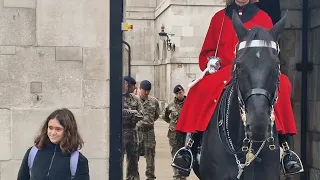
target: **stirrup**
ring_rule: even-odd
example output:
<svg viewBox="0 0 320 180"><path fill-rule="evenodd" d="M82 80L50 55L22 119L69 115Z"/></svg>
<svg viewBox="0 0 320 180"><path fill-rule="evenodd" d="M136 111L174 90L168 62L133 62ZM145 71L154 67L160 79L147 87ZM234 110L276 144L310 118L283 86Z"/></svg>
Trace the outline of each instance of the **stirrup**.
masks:
<svg viewBox="0 0 320 180"><path fill-rule="evenodd" d="M304 172L304 168L301 160L299 156L293 151L289 149L286 149L286 151L284 151L281 158L281 163L284 177L285 176L297 174L303 172ZM285 166L284 163L284 157L288 154L290 153L293 157L294 155L294 158L298 160L299 165L301 165L301 169L299 171L290 173L286 172Z"/></svg>
<svg viewBox="0 0 320 180"><path fill-rule="evenodd" d="M172 160L172 162L171 166L177 169L187 173L189 174L191 171L194 160L194 158L190 148L186 147L183 147L179 149L175 154ZM179 152L182 152L183 151L187 153L188 153L188 156L189 154L191 158L191 162L189 167L187 168L182 167L174 163L177 155L181 153Z"/></svg>

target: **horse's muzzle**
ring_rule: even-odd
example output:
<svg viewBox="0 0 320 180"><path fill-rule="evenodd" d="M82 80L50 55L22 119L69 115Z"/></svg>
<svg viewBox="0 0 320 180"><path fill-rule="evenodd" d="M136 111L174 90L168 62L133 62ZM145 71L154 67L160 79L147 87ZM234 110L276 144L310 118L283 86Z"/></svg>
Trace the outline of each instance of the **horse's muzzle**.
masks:
<svg viewBox="0 0 320 180"><path fill-rule="evenodd" d="M269 125L247 125L246 127L246 131L248 136L251 141L256 142L262 142L269 138L271 134L271 130L270 132L271 126Z"/></svg>

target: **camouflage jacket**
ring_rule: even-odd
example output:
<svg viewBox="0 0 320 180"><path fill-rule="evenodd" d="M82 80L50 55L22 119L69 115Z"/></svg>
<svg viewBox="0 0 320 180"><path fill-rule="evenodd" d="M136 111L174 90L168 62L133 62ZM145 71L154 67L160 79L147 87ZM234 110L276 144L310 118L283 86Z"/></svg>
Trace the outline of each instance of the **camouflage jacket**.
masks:
<svg viewBox="0 0 320 180"><path fill-rule="evenodd" d="M143 107L143 113L144 117L143 120L138 122L137 127L142 127L140 128L146 127L150 127L154 126L154 122L159 118L160 114L160 108L158 100L154 97L150 96L149 95L147 100L143 100L140 96L139 99L139 100Z"/></svg>
<svg viewBox="0 0 320 180"><path fill-rule="evenodd" d="M169 104L163 111L161 117L165 122L169 123L169 129L173 131L174 131L180 114L185 98L183 101L179 101L179 100L175 98L174 101Z"/></svg>
<svg viewBox="0 0 320 180"><path fill-rule="evenodd" d="M134 128L136 124L138 121L143 119L143 107L139 100L135 95L131 94L128 94L123 96L123 108L122 112L123 118L123 125L125 126L129 126Z"/></svg>

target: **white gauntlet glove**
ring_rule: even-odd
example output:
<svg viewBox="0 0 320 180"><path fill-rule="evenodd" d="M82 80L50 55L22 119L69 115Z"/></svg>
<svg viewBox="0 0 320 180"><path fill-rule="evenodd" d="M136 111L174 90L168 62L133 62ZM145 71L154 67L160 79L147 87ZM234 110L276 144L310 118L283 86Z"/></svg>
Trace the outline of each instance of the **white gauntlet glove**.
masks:
<svg viewBox="0 0 320 180"><path fill-rule="evenodd" d="M214 73L219 70L221 66L220 65L220 59L217 57L211 56L209 57L208 58L208 64L207 62L208 73L212 74L213 73Z"/></svg>
<svg viewBox="0 0 320 180"><path fill-rule="evenodd" d="M192 87L202 79L205 75L209 73L210 74L217 72L220 68L221 67L220 64L220 60L219 58L214 56L210 56L209 58L208 56L208 61L206 69L203 71L201 77L198 78L188 85L190 89Z"/></svg>

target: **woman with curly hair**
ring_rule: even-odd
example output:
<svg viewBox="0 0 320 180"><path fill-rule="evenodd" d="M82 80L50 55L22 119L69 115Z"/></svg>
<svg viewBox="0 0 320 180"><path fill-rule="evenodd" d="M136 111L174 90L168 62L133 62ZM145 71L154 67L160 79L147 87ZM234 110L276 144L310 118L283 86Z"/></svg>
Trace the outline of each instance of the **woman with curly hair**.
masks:
<svg viewBox="0 0 320 180"><path fill-rule="evenodd" d="M70 110L64 108L56 110L49 115L42 126L40 133L36 138L34 142L34 146L30 147L25 154L18 175L18 180L38 180L51 179L68 180L72 179L79 180L89 180L89 170L87 158L81 153L78 150L82 148L84 143L79 133L75 118L73 114Z"/></svg>

